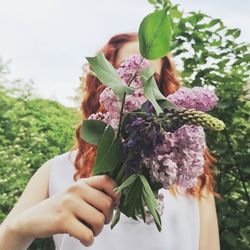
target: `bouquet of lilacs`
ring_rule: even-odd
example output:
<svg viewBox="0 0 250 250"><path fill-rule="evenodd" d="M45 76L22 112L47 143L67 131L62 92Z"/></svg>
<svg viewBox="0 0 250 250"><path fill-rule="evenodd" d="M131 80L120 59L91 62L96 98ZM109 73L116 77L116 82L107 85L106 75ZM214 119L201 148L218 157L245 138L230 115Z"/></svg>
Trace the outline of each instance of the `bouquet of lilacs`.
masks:
<svg viewBox="0 0 250 250"><path fill-rule="evenodd" d="M169 19L167 13L167 9L154 12L145 17L140 26L139 33L139 42L141 55L133 55L123 62L116 71L100 52L96 57L88 57L87 59L92 69L91 73L107 86L100 95L99 101L105 111L92 114L88 119L83 121L81 132L82 139L91 144L98 146L95 163L93 169L93 174L107 174L118 182L117 192L122 192L120 205L116 212L112 222L112 228L119 220L121 212L127 216L136 220L141 217L146 223L154 221L159 231L161 230L161 220L160 216L162 203L162 197L157 191L162 188L167 189L174 185L186 188L191 188L195 186L199 176L203 174L204 166L204 153L206 145L204 128L219 131L224 129L224 122L206 113L217 104L218 99L214 91L208 88L196 87L192 89L182 87L174 93L166 97L162 95L157 86L154 76L154 71L149 60L160 58L168 52L172 33Z"/></svg>

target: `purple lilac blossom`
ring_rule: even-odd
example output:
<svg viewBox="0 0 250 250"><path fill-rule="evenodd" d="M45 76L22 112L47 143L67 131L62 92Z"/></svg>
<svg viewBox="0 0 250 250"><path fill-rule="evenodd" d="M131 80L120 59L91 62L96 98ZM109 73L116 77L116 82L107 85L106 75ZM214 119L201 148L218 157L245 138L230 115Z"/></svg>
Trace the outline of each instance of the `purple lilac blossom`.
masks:
<svg viewBox="0 0 250 250"><path fill-rule="evenodd" d="M126 160L124 165L125 167L125 172L127 176L133 174L142 172L142 162L145 157L150 157L155 156L155 150L156 146L163 142L163 136L160 132L160 128L159 125L153 122L149 122L143 118L136 115L137 114L132 114L130 118L131 122L127 125L126 129L127 133L131 135L123 144L123 158ZM129 154L130 154L129 160L127 159ZM133 152L132 156L130 152Z"/></svg>
<svg viewBox="0 0 250 250"><path fill-rule="evenodd" d="M206 112L210 110L216 105L218 101L218 97L216 95L214 91L214 89L208 88L198 87L190 88L182 87L179 89L174 93L167 96L167 99L172 102L178 107L189 108L193 108L199 111L201 111Z"/></svg>
<svg viewBox="0 0 250 250"><path fill-rule="evenodd" d="M156 156L151 158L146 159L145 164L150 170L150 174L153 180L162 183L164 188L169 188L170 185L176 184L186 188L190 188L194 187L197 181L197 177L203 173L204 161L205 139L205 134L203 128L199 126L189 125L184 125L173 133L169 132L164 132L165 138L163 144L156 147Z"/></svg>

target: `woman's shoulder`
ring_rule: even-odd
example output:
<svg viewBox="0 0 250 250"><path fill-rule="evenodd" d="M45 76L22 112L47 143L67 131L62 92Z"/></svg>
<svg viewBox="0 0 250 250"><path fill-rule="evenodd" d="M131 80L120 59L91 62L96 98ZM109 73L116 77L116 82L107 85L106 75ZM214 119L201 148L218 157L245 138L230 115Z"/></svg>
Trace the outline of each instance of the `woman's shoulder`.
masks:
<svg viewBox="0 0 250 250"><path fill-rule="evenodd" d="M68 151L55 156L50 160L52 165L54 165L54 164L59 162L62 163L69 163L74 164L75 159L77 152L77 150L70 150L72 151Z"/></svg>
<svg viewBox="0 0 250 250"><path fill-rule="evenodd" d="M66 187L74 182L75 165L74 164L75 158L77 153L77 149L72 151L68 151L58 155L51 159L51 166L49 182L49 194L50 196L66 188Z"/></svg>

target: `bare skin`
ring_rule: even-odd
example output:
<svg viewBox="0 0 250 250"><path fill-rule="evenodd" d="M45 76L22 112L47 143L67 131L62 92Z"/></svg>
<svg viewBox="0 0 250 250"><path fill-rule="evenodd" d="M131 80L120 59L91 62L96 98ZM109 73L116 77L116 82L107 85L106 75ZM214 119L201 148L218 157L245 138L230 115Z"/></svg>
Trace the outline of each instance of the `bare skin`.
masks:
<svg viewBox="0 0 250 250"><path fill-rule="evenodd" d="M104 224L108 224L111 221L114 207L119 203L119 195L113 191L117 184L106 175L80 179L64 191L58 194L48 198L48 184L51 165L48 161L38 170L30 180L18 202L6 218L0 228L0 250L15 250L26 249L35 238L48 237L60 233L67 233L80 240L83 245L88 246L92 244L94 240L94 236L96 236L102 231Z"/></svg>
<svg viewBox="0 0 250 250"><path fill-rule="evenodd" d="M140 54L139 48L139 44L136 40L135 42L130 42L126 44L119 50L117 58L116 66L118 66L128 57L133 54ZM158 60L152 60L151 63L156 73L160 74L162 65L162 63L160 59L156 59Z"/></svg>
<svg viewBox="0 0 250 250"><path fill-rule="evenodd" d="M113 191L116 186L115 182L105 175L81 179L62 192L49 198L48 195L48 186L51 166L50 160L41 167L40 167L30 180L23 193L14 207L8 215L0 227L0 250L19 250L26 249L35 238L46 237L59 233L68 233L80 240L82 244L88 246L92 244L95 236L99 234L105 224L109 223L112 217L114 206L118 204L120 196ZM210 193L203 191L205 197L199 201L200 215L200 245L199 250L219 250L219 237L216 211L215 207L214 196ZM139 54L138 42L132 42L127 44L119 51L117 64L120 64L129 54ZM160 74L161 68L161 60L154 60L152 64L156 72Z"/></svg>

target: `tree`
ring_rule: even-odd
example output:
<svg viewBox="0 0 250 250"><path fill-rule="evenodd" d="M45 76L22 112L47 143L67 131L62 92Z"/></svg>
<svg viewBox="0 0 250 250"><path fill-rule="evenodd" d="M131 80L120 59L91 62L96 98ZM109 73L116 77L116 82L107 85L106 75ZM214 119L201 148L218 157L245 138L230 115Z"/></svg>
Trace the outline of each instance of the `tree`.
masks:
<svg viewBox="0 0 250 250"><path fill-rule="evenodd" d="M32 90L29 84L20 80L14 82L17 84L6 84L10 83L6 74L4 76L2 72L7 72L5 68L7 66L1 66L0 79L6 79L0 82L1 86L0 97L0 156L1 160L0 173L0 220L1 222L14 205L21 194L29 179L40 166L48 160L55 156L71 149L74 143L74 128L78 121L79 115L75 109L69 109L54 101L46 100L32 97ZM53 244L49 241L43 240L36 240L29 249L52 249Z"/></svg>
<svg viewBox="0 0 250 250"><path fill-rule="evenodd" d="M226 250L235 249L249 249L250 243L250 228L248 223L250 220L250 205L249 192L250 188L247 182L250 176L250 109L249 94L250 54L249 46L245 43L239 43L237 40L241 33L239 29L230 29L224 26L223 21L219 19L214 19L200 12L183 13L178 5L174 5L168 0L148 0L154 5L156 9L163 7L168 7L173 23L174 36L172 46L172 53L178 66L182 80L183 85L191 87L198 86L211 85L216 88L216 92L220 99L219 105L212 111L212 115L218 117L224 121L226 125L226 130L220 134L209 132L207 135L207 143L213 154L218 160L216 166L217 170L216 175L216 190L223 198L217 200L217 209L219 220L221 243L221 248Z"/></svg>

